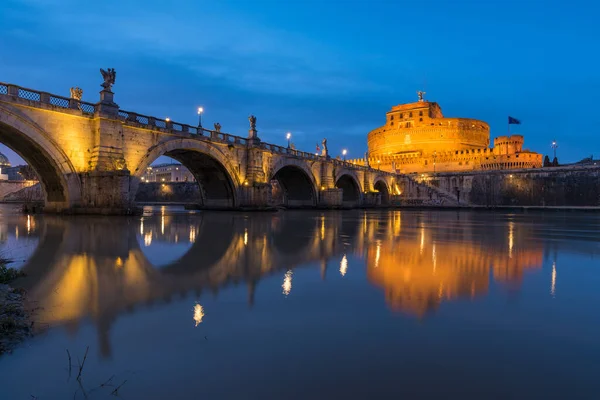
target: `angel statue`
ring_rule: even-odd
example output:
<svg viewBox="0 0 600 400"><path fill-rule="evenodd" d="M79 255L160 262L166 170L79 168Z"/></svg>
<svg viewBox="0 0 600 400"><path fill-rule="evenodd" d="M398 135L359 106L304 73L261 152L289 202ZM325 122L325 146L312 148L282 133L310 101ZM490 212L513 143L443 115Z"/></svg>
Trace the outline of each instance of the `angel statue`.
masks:
<svg viewBox="0 0 600 400"><path fill-rule="evenodd" d="M252 130L256 130L256 117L254 115L250 115L252 116L249 116L250 128Z"/></svg>
<svg viewBox="0 0 600 400"><path fill-rule="evenodd" d="M217 123L214 123L214 131L216 132L220 132L221 130L221 124L219 122L215 122Z"/></svg>
<svg viewBox="0 0 600 400"><path fill-rule="evenodd" d="M70 90L70 96L71 98L76 100L81 101L83 93L83 91L81 88L77 87L71 87Z"/></svg>
<svg viewBox="0 0 600 400"><path fill-rule="evenodd" d="M327 144L327 140L325 137L322 142L322 154L323 156L327 156L328 154Z"/></svg>
<svg viewBox="0 0 600 400"><path fill-rule="evenodd" d="M116 72L114 68L109 68L107 71L101 68L100 71L103 77L104 81L101 85L104 89L110 91L115 82L116 76Z"/></svg>

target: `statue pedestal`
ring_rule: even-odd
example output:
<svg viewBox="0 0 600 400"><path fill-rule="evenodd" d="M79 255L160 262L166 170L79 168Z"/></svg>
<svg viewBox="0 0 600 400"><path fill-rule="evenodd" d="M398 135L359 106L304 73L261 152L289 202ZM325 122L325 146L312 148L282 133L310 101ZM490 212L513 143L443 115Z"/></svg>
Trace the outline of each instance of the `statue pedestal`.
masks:
<svg viewBox="0 0 600 400"><path fill-rule="evenodd" d="M117 104L113 100L114 93L105 89L100 92L100 102L96 104L96 112L106 115L111 116L117 116L119 108Z"/></svg>
<svg viewBox="0 0 600 400"><path fill-rule="evenodd" d="M249 130L248 141L251 146L254 146L260 144L261 141L259 137L258 138L257 130L255 129L251 129Z"/></svg>

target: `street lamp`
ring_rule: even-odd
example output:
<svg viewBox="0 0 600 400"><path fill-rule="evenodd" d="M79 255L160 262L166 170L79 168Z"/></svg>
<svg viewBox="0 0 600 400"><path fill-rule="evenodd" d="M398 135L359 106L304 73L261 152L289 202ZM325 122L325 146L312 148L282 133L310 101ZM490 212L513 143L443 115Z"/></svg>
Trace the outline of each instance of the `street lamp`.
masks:
<svg viewBox="0 0 600 400"><path fill-rule="evenodd" d="M198 127L202 127L201 119L203 111L203 109L202 107L198 107L197 114L198 112Z"/></svg>
<svg viewBox="0 0 600 400"><path fill-rule="evenodd" d="M346 158L347 150L345 149L343 149L342 152L343 159L345 162Z"/></svg>
<svg viewBox="0 0 600 400"><path fill-rule="evenodd" d="M290 144L291 134L289 131L286 135L287 143L288 141L287 147L290 148Z"/></svg>
<svg viewBox="0 0 600 400"><path fill-rule="evenodd" d="M555 141L557 140L553 140L551 147L553 148L554 154L554 158L556 158L556 150L558 146L557 142Z"/></svg>

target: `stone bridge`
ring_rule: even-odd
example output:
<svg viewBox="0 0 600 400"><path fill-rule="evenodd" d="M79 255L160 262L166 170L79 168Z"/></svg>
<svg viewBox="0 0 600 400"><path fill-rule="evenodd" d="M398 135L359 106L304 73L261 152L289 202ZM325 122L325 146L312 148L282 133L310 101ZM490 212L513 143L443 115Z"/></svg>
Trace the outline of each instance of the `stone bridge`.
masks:
<svg viewBox="0 0 600 400"><path fill-rule="evenodd" d="M251 122L248 137L242 137L122 110L113 100L114 95L109 86L100 92L100 101L94 104L82 101L75 90L72 99L0 82L0 141L12 149L34 168L43 186L46 211L93 213L129 213L135 208L134 198L142 176L148 167L160 156L168 156L180 162L192 172L200 186L203 208L260 208L274 205L273 183L277 181L282 193L278 204L289 207L359 207L386 204L401 192L394 174L332 158L325 153L318 155L263 142L259 138L255 123Z"/></svg>

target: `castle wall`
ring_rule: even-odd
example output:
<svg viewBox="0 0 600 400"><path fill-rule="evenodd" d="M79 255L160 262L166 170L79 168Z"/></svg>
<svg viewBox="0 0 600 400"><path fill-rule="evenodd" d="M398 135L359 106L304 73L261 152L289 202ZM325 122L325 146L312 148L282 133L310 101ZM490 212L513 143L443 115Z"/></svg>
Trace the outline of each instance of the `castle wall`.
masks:
<svg viewBox="0 0 600 400"><path fill-rule="evenodd" d="M446 193L460 199L462 205L495 207L496 206L580 207L600 207L600 165L593 166L577 166L501 171L485 171L430 174L420 175L413 178L407 177L403 183L403 196L404 200L413 199L427 199L431 192ZM417 184L419 180L424 184Z"/></svg>

